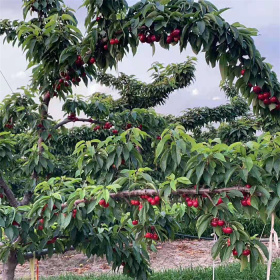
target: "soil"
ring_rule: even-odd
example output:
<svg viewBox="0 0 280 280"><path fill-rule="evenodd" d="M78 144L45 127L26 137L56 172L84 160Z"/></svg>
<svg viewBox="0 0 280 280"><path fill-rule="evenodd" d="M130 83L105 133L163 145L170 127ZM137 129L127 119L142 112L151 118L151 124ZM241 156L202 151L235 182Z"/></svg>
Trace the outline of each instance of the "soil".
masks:
<svg viewBox="0 0 280 280"><path fill-rule="evenodd" d="M185 239L171 242L159 243L157 247L158 251L156 253L151 252L150 256L152 269L156 271L171 269L176 269L190 267L207 267L213 265L213 260L210 253L213 245L213 241L197 240L189 240ZM78 275L91 274L99 275L104 273L106 274L113 273L110 267L104 259L92 257L89 259L84 255L73 250L62 255L56 255L51 258L47 258L39 262L39 271L40 276L47 277L68 274L74 274ZM16 272L16 279L30 279L30 272L29 263L25 263L24 265L18 265ZM274 248L273 258L280 258L280 249ZM214 261L215 265L219 265L220 261L218 259ZM233 257L228 262L234 262Z"/></svg>

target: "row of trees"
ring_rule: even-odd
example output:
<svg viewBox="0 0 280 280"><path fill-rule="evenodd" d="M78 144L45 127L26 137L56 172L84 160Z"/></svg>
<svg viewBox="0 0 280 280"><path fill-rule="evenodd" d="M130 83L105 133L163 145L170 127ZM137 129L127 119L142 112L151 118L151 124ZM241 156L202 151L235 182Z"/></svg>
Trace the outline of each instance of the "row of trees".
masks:
<svg viewBox="0 0 280 280"><path fill-rule="evenodd" d="M105 256L114 270L123 266L124 273L138 279L146 279L150 275L148 248L155 249L155 242L173 238L178 229L178 221L189 223L194 220L200 237L209 225L220 238L212 250L212 255L226 261L232 254L240 260L243 268L249 263L253 270L263 259L261 251L268 257L267 248L254 237L250 237L236 218L234 211L250 216L259 214L264 221L279 214L280 135L267 133L253 141L232 143L228 140L211 139L198 130L211 122L232 121L248 113L248 104L236 93L239 92L253 106L253 110L275 122L279 119L279 83L269 64L265 63L256 49L252 37L257 32L238 24L231 25L224 21L219 10L208 1L142 1L128 8L125 1L83 1L88 13L86 20L87 33L84 37L78 28L74 12L60 1L48 0L23 0L25 21L1 20L0 32L8 43L18 44L26 53L26 57L32 70L32 80L30 88L6 98L1 105L0 165L0 211L1 243L0 258L4 263L3 279L13 279L16 266L34 255L38 258L46 254L62 253L73 248L88 255ZM205 108L191 109L178 118L160 116L151 108L164 102L174 90L188 86L194 80L195 60L190 57L184 64L164 66L154 63L153 83L146 84L124 74L117 78L102 71L116 65L129 50L136 54L138 45L145 42L154 48L157 43L165 49L178 45L183 52L189 42L194 52L205 51L206 61L214 67L218 61L222 76L228 87L224 89L231 98L231 103L213 109ZM121 97L118 101L102 94L96 94L85 100L73 95L74 88L82 82L86 84L93 79L114 87L119 90ZM48 111L54 98L62 99L66 119L55 123ZM67 130L63 126L70 122L85 122L91 126ZM27 21L26 16L30 13L35 16ZM38 94L40 103L33 101ZM189 135L190 129L197 140ZM238 140L249 140L238 136ZM78 117L83 112L86 117Z"/></svg>

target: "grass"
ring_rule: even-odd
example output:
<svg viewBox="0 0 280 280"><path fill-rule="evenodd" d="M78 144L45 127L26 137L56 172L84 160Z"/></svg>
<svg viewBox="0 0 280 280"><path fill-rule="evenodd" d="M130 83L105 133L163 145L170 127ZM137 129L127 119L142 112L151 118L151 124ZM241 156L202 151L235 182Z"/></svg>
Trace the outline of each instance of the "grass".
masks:
<svg viewBox="0 0 280 280"><path fill-rule="evenodd" d="M222 266L215 268L215 280L262 280L266 279L266 266L262 265L258 266L255 272L251 273L247 268L244 272L240 272L240 264L231 264L226 266ZM207 268L201 269L197 268L193 269L191 268L179 270L169 270L162 272L154 273L150 278L150 280L212 280L212 268ZM85 280L131 280L131 278L128 278L121 275L108 276L106 275L97 276L91 275L85 276L68 275L62 276L45 278L43 279L52 280L76 280L80 279ZM278 260L273 263L272 267L271 276L271 280L280 280L280 260Z"/></svg>

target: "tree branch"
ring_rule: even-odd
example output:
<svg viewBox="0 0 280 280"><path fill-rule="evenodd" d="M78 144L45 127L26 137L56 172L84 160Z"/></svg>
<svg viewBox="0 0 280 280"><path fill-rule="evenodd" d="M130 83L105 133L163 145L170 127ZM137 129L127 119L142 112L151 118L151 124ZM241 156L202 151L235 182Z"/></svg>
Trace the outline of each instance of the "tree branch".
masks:
<svg viewBox="0 0 280 280"><path fill-rule="evenodd" d="M57 129L66 124L70 122L78 121L83 122L96 123L100 123L100 122L96 120L92 120L90 117L89 119L83 118L77 118L74 120L66 118L67 119L65 119L57 124L57 125L54 126L54 129Z"/></svg>
<svg viewBox="0 0 280 280"><path fill-rule="evenodd" d="M20 206L27 205L29 204L33 195L33 192L29 191L27 192L26 192L22 200L22 201L19 202L19 204Z"/></svg>
<svg viewBox="0 0 280 280"><path fill-rule="evenodd" d="M48 254L48 249L43 249L42 252L38 253L40 252L35 252L35 258L38 258L44 256ZM25 260L26 260L30 259L34 257L34 253L33 252L29 252L24 255ZM75 248L71 246L70 248L66 248L63 252L63 254L67 252L67 251L71 251L75 250ZM56 253L55 247L53 250L54 253Z"/></svg>
<svg viewBox="0 0 280 280"><path fill-rule="evenodd" d="M8 201L9 201L10 205L14 207L18 207L19 204L12 191L8 186L2 177L0 177L0 187L3 189Z"/></svg>

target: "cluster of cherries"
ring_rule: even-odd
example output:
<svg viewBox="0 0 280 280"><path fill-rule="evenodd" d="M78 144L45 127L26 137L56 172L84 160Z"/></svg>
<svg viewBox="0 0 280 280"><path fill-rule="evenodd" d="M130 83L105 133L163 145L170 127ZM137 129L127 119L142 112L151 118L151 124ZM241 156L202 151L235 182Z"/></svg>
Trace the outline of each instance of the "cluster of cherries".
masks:
<svg viewBox="0 0 280 280"><path fill-rule="evenodd" d="M249 249L245 249L244 251L243 249L242 255L247 256L249 256L251 252ZM232 250L233 256L238 256L238 253L236 249L234 249Z"/></svg>
<svg viewBox="0 0 280 280"><path fill-rule="evenodd" d="M42 217L39 221L38 230L42 231L44 228L44 220Z"/></svg>
<svg viewBox="0 0 280 280"><path fill-rule="evenodd" d="M105 208L108 208L109 207L109 203L105 203L107 202L103 199L99 201L99 205Z"/></svg>
<svg viewBox="0 0 280 280"><path fill-rule="evenodd" d="M182 196L184 197L188 207L193 207L198 208L199 206L199 204L198 199L193 199L185 195Z"/></svg>
<svg viewBox="0 0 280 280"><path fill-rule="evenodd" d="M166 42L167 44L171 44L173 42L178 42L180 39L181 30L180 29L176 29L172 31L169 36L167 36Z"/></svg>
<svg viewBox="0 0 280 280"><path fill-rule="evenodd" d="M111 45L118 45L119 43L119 41L116 37L115 39L111 39L110 42Z"/></svg>
<svg viewBox="0 0 280 280"><path fill-rule="evenodd" d="M153 34L146 35L143 33L141 33L138 35L140 42L145 43L151 44L151 43L155 42L159 42L160 40L160 36Z"/></svg>
<svg viewBox="0 0 280 280"><path fill-rule="evenodd" d="M8 129L13 129L14 125L10 123L6 123L8 124L5 124L5 127Z"/></svg>
<svg viewBox="0 0 280 280"><path fill-rule="evenodd" d="M254 86L250 83L248 83L248 86L251 88L253 88L253 92L257 94L257 98L262 101L265 105L276 104L275 110L276 110L280 111L280 102L276 96L272 96L271 98L271 93L269 92L263 92L263 90L262 88L258 86ZM241 69L241 75L244 75L246 71L244 68L242 71Z"/></svg>
<svg viewBox="0 0 280 280"><path fill-rule="evenodd" d="M147 232L144 237L147 239L158 240L159 238L159 237L155 232L155 227L153 226L151 226L151 231L153 232Z"/></svg>
<svg viewBox="0 0 280 280"><path fill-rule="evenodd" d="M217 226L222 227L224 228L222 228L223 233L228 234L229 234L233 233L233 229L232 228L228 226L228 227L223 227L225 224L225 221L223 220L218 219L220 218L213 218L211 221L210 225L213 227L219 227Z"/></svg>
<svg viewBox="0 0 280 280"><path fill-rule="evenodd" d="M159 196L155 196L154 198L148 195L141 195L140 198L146 200L152 205L159 205L160 201L161 200Z"/></svg>
<svg viewBox="0 0 280 280"><path fill-rule="evenodd" d="M69 113L71 114L67 117L69 120L74 122L78 120L78 118L77 118L75 113L71 112L73 113Z"/></svg>
<svg viewBox="0 0 280 280"><path fill-rule="evenodd" d="M251 206L251 199L250 194L244 192L243 195L244 197L241 201L242 206ZM250 189L251 187L252 186L248 184L244 186L247 188Z"/></svg>
<svg viewBox="0 0 280 280"><path fill-rule="evenodd" d="M54 244L56 242L57 238L58 237L54 237L48 241L47 240L47 244Z"/></svg>

